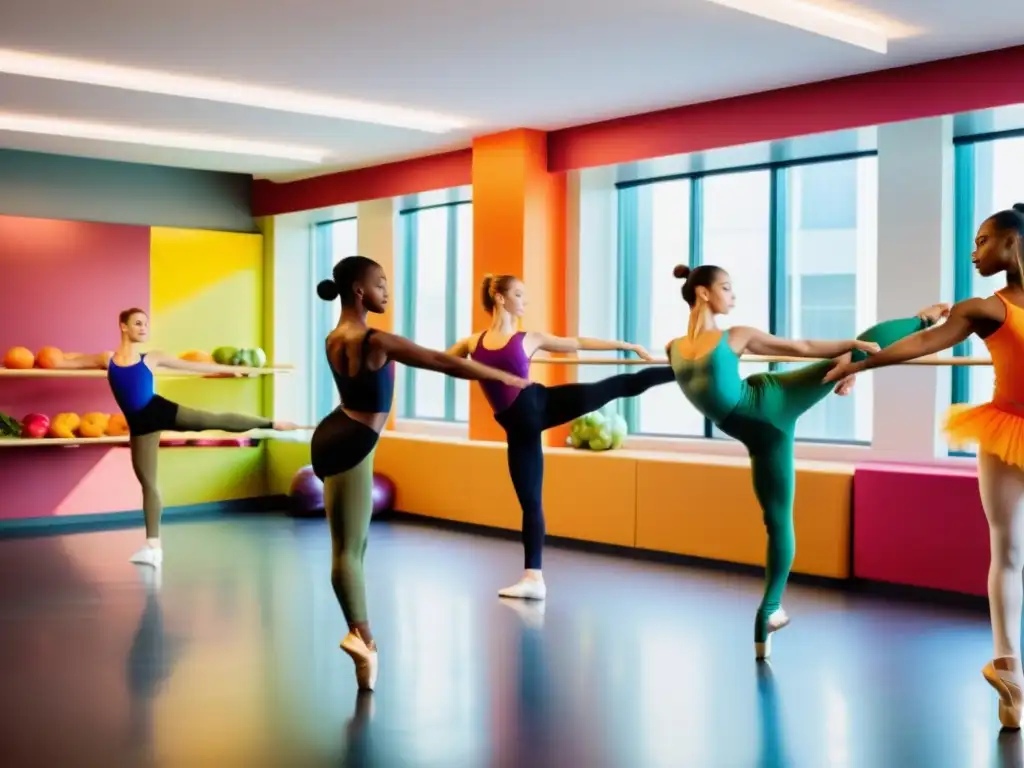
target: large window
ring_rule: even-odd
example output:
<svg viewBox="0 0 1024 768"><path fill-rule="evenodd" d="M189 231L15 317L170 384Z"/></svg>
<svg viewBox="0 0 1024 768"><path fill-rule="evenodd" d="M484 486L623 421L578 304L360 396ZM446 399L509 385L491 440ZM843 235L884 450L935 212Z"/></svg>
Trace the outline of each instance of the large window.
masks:
<svg viewBox="0 0 1024 768"><path fill-rule="evenodd" d="M472 298L472 206L468 203L454 203L400 212L402 251L402 283L395 292L402 303L400 332L422 346L442 350L471 332ZM467 422L469 409L469 383L433 372L405 367L399 414L405 418Z"/></svg>
<svg viewBox="0 0 1024 768"><path fill-rule="evenodd" d="M1005 275L982 277L974 270L971 260L976 232L981 223L994 212L1008 208L1023 198L1020 182L1024 169L1024 136L960 142L956 147L955 248L955 299L959 301L974 296L988 296L1005 286ZM994 373L992 366L962 366L952 368L952 393L954 402L978 404L988 402L993 395ZM982 339L973 336L953 350L956 356L989 357Z"/></svg>
<svg viewBox="0 0 1024 768"><path fill-rule="evenodd" d="M621 337L660 352L668 340L686 333L687 309L680 296L680 283L670 277L674 264L715 264L729 271L738 305L732 315L720 319L723 326L750 325L784 336L821 339L851 338L875 320L877 167L874 155L710 174L621 186L619 190L618 329ZM723 438L673 387L658 387L621 406L635 434ZM871 440L871 393L869 377L862 377L850 398L827 397L799 421L797 435L800 439L858 442ZM799 365L742 363L742 375Z"/></svg>
<svg viewBox="0 0 1024 768"><path fill-rule="evenodd" d="M324 355L324 340L337 323L340 312L340 300L329 303L320 301L311 293L311 301L315 302L313 350L311 357L313 364L313 397L315 422L319 422L340 404L340 399ZM316 282L330 277L335 263L348 256L358 254L358 221L354 217L317 224L313 229L314 277Z"/></svg>

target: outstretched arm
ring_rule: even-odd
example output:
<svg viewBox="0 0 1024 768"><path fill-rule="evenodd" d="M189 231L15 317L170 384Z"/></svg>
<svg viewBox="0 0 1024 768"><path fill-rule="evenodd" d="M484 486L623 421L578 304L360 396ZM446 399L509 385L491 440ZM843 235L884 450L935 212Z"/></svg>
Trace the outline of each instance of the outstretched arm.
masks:
<svg viewBox="0 0 1024 768"><path fill-rule="evenodd" d="M401 336L382 332L373 333L370 345L382 351L392 360L413 367L440 372L451 377L472 380L491 380L522 388L528 385L529 381L474 361L443 352L422 347Z"/></svg>
<svg viewBox="0 0 1024 768"><path fill-rule="evenodd" d="M888 346L883 350L847 367L847 371L853 373L874 368L898 364L946 350L967 339L974 330L974 320L978 315L980 299L970 299L954 305L945 322L906 337Z"/></svg>
<svg viewBox="0 0 1024 768"><path fill-rule="evenodd" d="M737 354L775 355L817 359L828 359L838 357L856 349L871 352L877 351L879 347L875 344L854 339L839 341L799 340L781 338L754 328L745 327L733 329L730 333L730 343L735 339L740 341L742 349L736 350Z"/></svg>
<svg viewBox="0 0 1024 768"><path fill-rule="evenodd" d="M56 368L64 370L76 370L107 369L112 353L108 352L98 354L80 353L65 353L57 363Z"/></svg>
<svg viewBox="0 0 1024 768"><path fill-rule="evenodd" d="M262 369L238 366L231 366L218 364L184 360L158 351L152 351L147 354L147 358L158 367L197 373L216 374L223 374L237 376L261 373Z"/></svg>
<svg viewBox="0 0 1024 768"><path fill-rule="evenodd" d="M583 337L561 337L543 333L531 332L529 335L536 349L552 352L600 351L622 350L634 352L643 359L649 362L655 360L642 346L628 342L618 341L609 341Z"/></svg>

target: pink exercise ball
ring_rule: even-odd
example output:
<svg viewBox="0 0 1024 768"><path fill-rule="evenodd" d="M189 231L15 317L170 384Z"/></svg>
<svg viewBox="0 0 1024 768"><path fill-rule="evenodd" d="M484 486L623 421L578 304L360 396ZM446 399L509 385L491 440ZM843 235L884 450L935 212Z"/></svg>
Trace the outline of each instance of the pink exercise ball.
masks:
<svg viewBox="0 0 1024 768"><path fill-rule="evenodd" d="M375 515L393 510L396 496L396 488L394 483L388 476L381 474L374 474L372 494L373 502L373 514Z"/></svg>

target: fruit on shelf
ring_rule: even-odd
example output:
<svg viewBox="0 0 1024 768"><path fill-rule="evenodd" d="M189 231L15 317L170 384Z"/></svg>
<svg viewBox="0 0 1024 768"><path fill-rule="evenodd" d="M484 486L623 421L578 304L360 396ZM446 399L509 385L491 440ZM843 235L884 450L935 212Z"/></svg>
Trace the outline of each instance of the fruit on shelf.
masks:
<svg viewBox="0 0 1024 768"><path fill-rule="evenodd" d="M98 438L104 436L109 422L110 418L107 414L92 412L83 415L78 429L78 434L84 438Z"/></svg>
<svg viewBox="0 0 1024 768"><path fill-rule="evenodd" d="M107 423L106 432L106 436L116 437L127 436L130 432L125 418L123 414L118 413L112 415Z"/></svg>
<svg viewBox="0 0 1024 768"><path fill-rule="evenodd" d="M223 365L232 365L232 360L239 351L237 347L224 346L216 348L212 355L214 362Z"/></svg>
<svg viewBox="0 0 1024 768"><path fill-rule="evenodd" d="M183 353L179 356L181 360L193 362L211 363L214 362L214 356L206 352L197 350L192 350Z"/></svg>
<svg viewBox="0 0 1024 768"><path fill-rule="evenodd" d="M29 349L24 347L13 347L7 351L3 359L3 367L10 369L17 369L22 370L34 368L35 363L35 357Z"/></svg>
<svg viewBox="0 0 1024 768"><path fill-rule="evenodd" d="M55 369L59 367L64 357L63 353L60 349L50 346L46 346L39 350L35 357L35 365L40 368L45 369Z"/></svg>
<svg viewBox="0 0 1024 768"><path fill-rule="evenodd" d="M24 438L30 438L37 439L45 437L50 427L50 420L46 415L38 413L31 413L23 418L21 436Z"/></svg>
<svg viewBox="0 0 1024 768"><path fill-rule="evenodd" d="M76 437L76 433L81 423L80 417L74 413L60 413L55 416L49 424L48 433L49 437L61 439L70 439Z"/></svg>
<svg viewBox="0 0 1024 768"><path fill-rule="evenodd" d="M4 413L0 412L0 439L5 438L15 438L20 437L22 430L22 425L18 420Z"/></svg>
<svg viewBox="0 0 1024 768"><path fill-rule="evenodd" d="M240 348L233 357L230 364L234 366L240 366L256 368L266 367L267 359L265 352L259 348Z"/></svg>

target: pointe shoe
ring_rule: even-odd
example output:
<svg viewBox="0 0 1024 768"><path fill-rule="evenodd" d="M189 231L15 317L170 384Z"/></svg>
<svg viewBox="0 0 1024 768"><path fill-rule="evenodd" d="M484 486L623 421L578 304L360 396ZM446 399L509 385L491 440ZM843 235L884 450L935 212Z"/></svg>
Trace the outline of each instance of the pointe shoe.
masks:
<svg viewBox="0 0 1024 768"><path fill-rule="evenodd" d="M767 627L767 635L764 642L755 642L755 654L757 660L767 660L771 654L771 648L772 634L777 631L785 627L790 623L790 619L783 609L779 608L768 618Z"/></svg>
<svg viewBox="0 0 1024 768"><path fill-rule="evenodd" d="M162 548L146 546L139 550L130 558L130 562L139 565L148 565L158 569L162 565L163 555Z"/></svg>
<svg viewBox="0 0 1024 768"><path fill-rule="evenodd" d="M983 669L982 673L986 680L997 692L999 696L998 714L1000 722L1005 728L1016 729L1021 728L1022 714L1024 707L1024 694L1021 689L1024 684L1018 660L1009 657L1004 657L991 660Z"/></svg>
<svg viewBox="0 0 1024 768"><path fill-rule="evenodd" d="M508 598L514 598L530 600L546 600L546 585L543 579L524 578L516 584L498 591L499 597Z"/></svg>
<svg viewBox="0 0 1024 768"><path fill-rule="evenodd" d="M374 690L378 671L378 656L376 647L372 648L368 647L359 634L354 631L350 631L341 642L340 646L352 659L355 665L357 683L360 689L370 691Z"/></svg>

